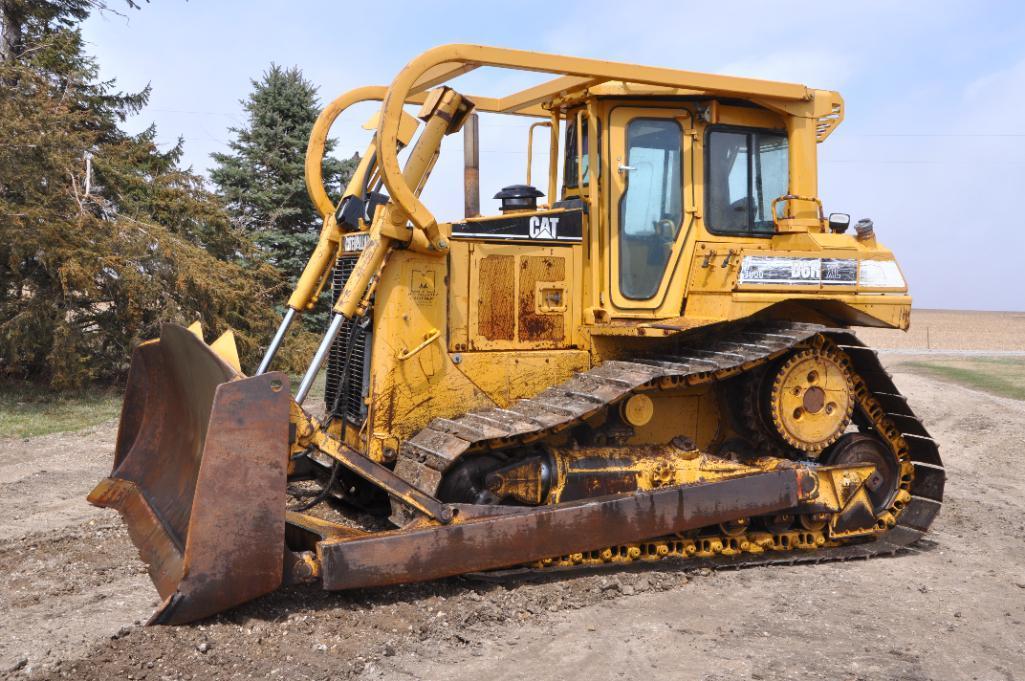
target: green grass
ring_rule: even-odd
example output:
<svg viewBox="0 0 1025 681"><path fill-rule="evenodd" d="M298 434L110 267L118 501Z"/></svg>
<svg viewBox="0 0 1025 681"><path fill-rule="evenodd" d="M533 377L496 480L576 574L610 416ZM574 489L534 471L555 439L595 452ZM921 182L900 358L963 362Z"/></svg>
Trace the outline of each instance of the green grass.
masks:
<svg viewBox="0 0 1025 681"><path fill-rule="evenodd" d="M58 396L45 392L29 384L2 381L0 385L0 438L26 438L58 432L72 432L100 424L119 415L122 396L120 392L113 390L91 390L76 396Z"/></svg>
<svg viewBox="0 0 1025 681"><path fill-rule="evenodd" d="M26 383L4 381L0 383L0 438L28 438L58 432L72 432L98 425L119 416L123 394L113 389L102 390L94 389L75 396L57 396ZM318 375L305 404L321 410L324 397L325 371ZM292 376L292 391L298 386L302 376Z"/></svg>
<svg viewBox="0 0 1025 681"><path fill-rule="evenodd" d="M1025 401L1025 358L971 357L973 358L948 358L932 360L922 360L903 362L900 366L932 377L996 395Z"/></svg>

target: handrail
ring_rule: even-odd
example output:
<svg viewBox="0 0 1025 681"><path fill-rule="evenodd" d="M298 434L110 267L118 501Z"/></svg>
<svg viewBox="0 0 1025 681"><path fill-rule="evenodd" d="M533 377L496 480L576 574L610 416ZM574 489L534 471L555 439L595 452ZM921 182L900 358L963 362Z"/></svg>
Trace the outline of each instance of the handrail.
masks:
<svg viewBox="0 0 1025 681"><path fill-rule="evenodd" d="M803 201L815 203L818 209L818 222L821 224L825 219L823 206L821 200L815 196L804 196L788 193L775 198L772 200L770 208L773 217L774 227L779 232L779 223L783 220L794 220L798 218L782 216L778 216L777 206L780 202L799 201Z"/></svg>
<svg viewBox="0 0 1025 681"><path fill-rule="evenodd" d="M404 361L412 357L427 347L439 338L440 338L441 332L436 328L432 328L425 336L424 340L414 348L400 351L397 356L400 361Z"/></svg>
<svg viewBox="0 0 1025 681"><path fill-rule="evenodd" d="M532 167L533 156L532 152L534 131L536 127L545 127L552 128L552 121L540 121L531 124L528 130L527 157L526 185L531 185ZM550 201L554 200L549 197Z"/></svg>

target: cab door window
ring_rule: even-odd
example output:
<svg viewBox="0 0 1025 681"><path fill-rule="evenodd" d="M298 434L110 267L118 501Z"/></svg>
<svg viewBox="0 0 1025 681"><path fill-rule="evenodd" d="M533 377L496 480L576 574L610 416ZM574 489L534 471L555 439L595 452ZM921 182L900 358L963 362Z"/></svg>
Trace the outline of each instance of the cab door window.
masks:
<svg viewBox="0 0 1025 681"><path fill-rule="evenodd" d="M625 163L619 168L625 175L626 186L619 205L619 289L626 298L644 300L651 298L658 290L676 238L682 224L682 131L680 125L673 119L635 118L629 122L626 132Z"/></svg>
<svg viewBox="0 0 1025 681"><path fill-rule="evenodd" d="M774 226L771 205L773 200L788 193L788 156L787 139L784 134L765 130L713 129L708 133L706 147L706 223L710 232L717 234L773 234Z"/></svg>

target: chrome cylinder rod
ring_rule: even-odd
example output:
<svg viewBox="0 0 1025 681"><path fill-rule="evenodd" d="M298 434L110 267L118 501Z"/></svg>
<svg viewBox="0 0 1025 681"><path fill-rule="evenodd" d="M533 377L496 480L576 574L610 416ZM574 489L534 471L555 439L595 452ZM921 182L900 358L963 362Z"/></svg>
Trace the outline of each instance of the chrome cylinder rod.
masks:
<svg viewBox="0 0 1025 681"><path fill-rule="evenodd" d="M295 395L295 403L301 405L307 396L326 357L345 320L344 316L340 314L334 314L328 329L319 346L308 369L301 382Z"/></svg>
<svg viewBox="0 0 1025 681"><path fill-rule="evenodd" d="M263 357L257 370L256 375L260 375L266 373L284 338L295 316L295 309L289 307L275 335Z"/></svg>

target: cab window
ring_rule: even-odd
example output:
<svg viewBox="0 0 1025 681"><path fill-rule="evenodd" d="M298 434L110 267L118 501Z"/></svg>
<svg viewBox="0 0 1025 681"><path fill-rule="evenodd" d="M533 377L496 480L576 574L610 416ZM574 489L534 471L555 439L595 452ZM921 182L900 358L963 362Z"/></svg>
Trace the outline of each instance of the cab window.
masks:
<svg viewBox="0 0 1025 681"><path fill-rule="evenodd" d="M576 120L575 116L566 123L566 139L564 149L564 188L576 188L578 181L578 160L581 167L581 173L583 182L586 188L590 180L589 173L588 133L589 129L589 117L585 115L581 117L582 137L581 141L582 157L578 158L577 151L577 139ZM599 167L600 165L601 148L599 144ZM599 120L598 126L600 139L601 124Z"/></svg>
<svg viewBox="0 0 1025 681"><path fill-rule="evenodd" d="M625 297L637 300L650 299L657 291L682 222L681 196L682 192L682 131L676 120L636 118L630 121L626 133L626 159L621 171L625 173L626 187L619 206L620 291Z"/></svg>
<svg viewBox="0 0 1025 681"><path fill-rule="evenodd" d="M718 234L772 234L774 229L771 205L773 200L788 193L788 150L786 134L765 130L726 128L714 128L708 133L706 145L706 221L709 231Z"/></svg>

